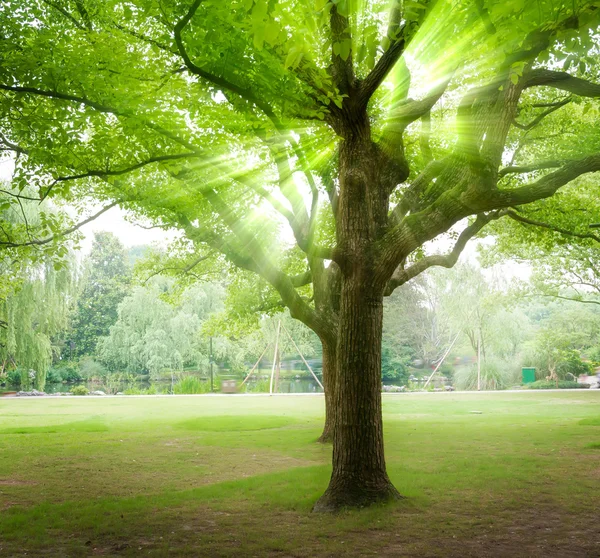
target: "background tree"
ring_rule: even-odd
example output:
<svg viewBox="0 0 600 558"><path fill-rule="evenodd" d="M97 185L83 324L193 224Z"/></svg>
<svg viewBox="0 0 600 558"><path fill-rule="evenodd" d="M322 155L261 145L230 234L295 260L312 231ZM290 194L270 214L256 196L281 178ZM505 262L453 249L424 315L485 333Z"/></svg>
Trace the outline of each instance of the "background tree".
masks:
<svg viewBox="0 0 600 558"><path fill-rule="evenodd" d="M578 99L599 97L597 54L598 5L592 0L546 2L386 1L365 3L246 0L225 4L209 0L149 2L74 2L61 9L31 0L1 14L6 55L0 65L2 133L12 148L27 152L17 166L17 181L32 183L41 195L94 196L99 199L117 199L163 225L180 228L201 252L206 244L238 266L259 274L275 288L291 315L307 324L322 340L327 409L334 414L333 470L330 485L315 509L331 510L399 497L385 472L380 385L383 296L433 265L452 266L468 240L490 222L506 215L510 208L548 198L579 175L600 170L600 154L594 142L574 143L575 157L550 168L534 149L521 149L509 171L504 166L524 130L518 117L527 113L542 121L567 92ZM286 221L307 266L301 275L289 275L272 255L277 227ZM422 246L472 215L475 219L459 233L452 251L444 255L427 254ZM583 130L589 118L580 111L571 129ZM570 59L570 73L556 70L556 61ZM505 181L507 174L521 177L513 183ZM410 126L421 119L422 132ZM302 296L308 284L313 294Z"/></svg>
<svg viewBox="0 0 600 558"><path fill-rule="evenodd" d="M98 338L108 335L110 327L117 321L119 304L127 294L130 277L127 254L122 244L112 232L96 232L90 253L84 260L80 291L72 319L72 324L67 343L66 352L68 358L87 355L94 355Z"/></svg>

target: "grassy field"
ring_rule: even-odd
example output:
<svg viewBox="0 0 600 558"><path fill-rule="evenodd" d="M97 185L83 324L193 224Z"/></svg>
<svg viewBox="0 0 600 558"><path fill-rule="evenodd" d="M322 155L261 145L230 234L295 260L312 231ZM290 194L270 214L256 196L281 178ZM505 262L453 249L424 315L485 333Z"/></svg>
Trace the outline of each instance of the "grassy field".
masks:
<svg viewBox="0 0 600 558"><path fill-rule="evenodd" d="M322 423L323 399L317 396L280 397L68 398L0 399L0 556L381 556L431 557L600 556L600 390L562 393L398 394L384 396L386 452L390 476L406 499L397 504L330 517L311 514L311 506L327 486L331 448L315 443Z"/></svg>

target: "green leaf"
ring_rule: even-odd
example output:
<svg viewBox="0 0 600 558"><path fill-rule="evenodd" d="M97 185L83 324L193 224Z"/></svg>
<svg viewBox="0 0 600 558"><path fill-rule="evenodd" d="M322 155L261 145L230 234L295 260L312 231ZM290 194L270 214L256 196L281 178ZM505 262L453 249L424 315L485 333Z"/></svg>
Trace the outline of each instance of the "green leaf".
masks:
<svg viewBox="0 0 600 558"><path fill-rule="evenodd" d="M265 26L264 31L264 39L269 45L273 46L277 43L277 39L279 35L280 27L278 23L274 21L271 21Z"/></svg>
<svg viewBox="0 0 600 558"><path fill-rule="evenodd" d="M350 54L351 50L351 40L349 39L344 39L340 44L339 52L339 56L345 61L347 60Z"/></svg>

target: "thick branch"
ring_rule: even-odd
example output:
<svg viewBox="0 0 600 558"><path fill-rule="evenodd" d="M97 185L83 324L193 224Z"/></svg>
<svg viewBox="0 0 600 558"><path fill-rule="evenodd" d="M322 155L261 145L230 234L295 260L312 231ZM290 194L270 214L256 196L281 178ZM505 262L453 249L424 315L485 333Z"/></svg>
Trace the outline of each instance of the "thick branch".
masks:
<svg viewBox="0 0 600 558"><path fill-rule="evenodd" d="M358 92L358 98L359 106L365 107L372 96L381 84L385 78L403 54L405 47L405 38L402 27L397 38L393 40L388 48L377 62L375 66L363 81Z"/></svg>
<svg viewBox="0 0 600 558"><path fill-rule="evenodd" d="M420 274L431 267L435 266L449 268L453 267L457 262L460 255L466 246L469 240L479 233L483 227L493 219L499 218L499 214L480 214L473 223L465 228L459 236L451 252L445 255L435 255L427 256L418 261L406 269L400 267L396 270L386 286L385 295L390 296L394 290Z"/></svg>
<svg viewBox="0 0 600 558"><path fill-rule="evenodd" d="M548 86L584 97L596 98L600 97L600 85L583 79L572 76L565 72L555 71L542 68L537 68L526 73L523 77L523 88L539 86Z"/></svg>
<svg viewBox="0 0 600 558"><path fill-rule="evenodd" d="M534 163L526 165L513 165L500 169L498 176L502 177L508 174L519 174L528 173L541 170L560 167L568 161L550 160L548 161L543 161L538 163Z"/></svg>
<svg viewBox="0 0 600 558"><path fill-rule="evenodd" d="M600 153L580 159L568 162L560 169L544 176L534 183L510 190L494 190L486 198L481 200L482 209L497 209L530 203L542 199L550 197L560 188L583 174L600 171Z"/></svg>

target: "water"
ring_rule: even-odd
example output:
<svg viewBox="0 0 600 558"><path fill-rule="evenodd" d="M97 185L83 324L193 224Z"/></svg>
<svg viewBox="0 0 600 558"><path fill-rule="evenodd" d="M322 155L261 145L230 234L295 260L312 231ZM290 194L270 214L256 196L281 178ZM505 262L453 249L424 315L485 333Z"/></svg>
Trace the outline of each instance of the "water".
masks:
<svg viewBox="0 0 600 558"><path fill-rule="evenodd" d="M60 383L47 383L44 392L49 394L70 392L75 386L84 386L90 391L102 391L109 394L123 393L127 390L147 390L152 387L156 388L157 393L171 393L171 380L156 381L122 380L110 380L106 382L94 382L84 381L66 384ZM280 378L277 393L322 393L322 389L313 378L287 376ZM270 374L262 373L258 375L254 374L246 383L248 387L248 392L269 391ZM214 379L214 392L221 392L220 379L235 379L237 387L242 383L243 377L222 374ZM19 387L8 386L0 387L0 394L4 391L20 391ZM201 378L208 382L210 378Z"/></svg>

